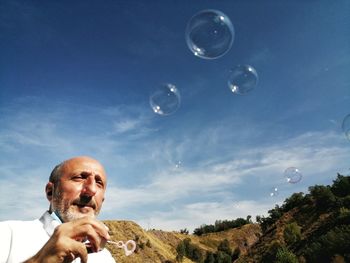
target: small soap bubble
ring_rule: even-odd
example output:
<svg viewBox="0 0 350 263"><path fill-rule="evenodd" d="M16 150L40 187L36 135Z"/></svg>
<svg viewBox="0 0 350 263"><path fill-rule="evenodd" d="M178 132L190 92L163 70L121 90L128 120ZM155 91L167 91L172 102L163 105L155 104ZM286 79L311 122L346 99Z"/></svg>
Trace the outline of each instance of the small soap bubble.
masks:
<svg viewBox="0 0 350 263"><path fill-rule="evenodd" d="M347 139L350 141L350 114L349 114L346 116L345 117L342 123L342 129Z"/></svg>
<svg viewBox="0 0 350 263"><path fill-rule="evenodd" d="M278 193L278 188L276 187L274 187L270 189L270 197L274 197L277 196L279 192Z"/></svg>
<svg viewBox="0 0 350 263"><path fill-rule="evenodd" d="M150 99L150 105L153 110L156 114L163 115L169 115L173 113L179 108L180 104L180 94L178 90L175 85L171 84L163 84L151 94Z"/></svg>
<svg viewBox="0 0 350 263"><path fill-rule="evenodd" d="M230 75L228 81L228 86L233 93L238 94L245 94L249 92L254 89L257 84L258 80L258 75L256 71L252 66L248 65L238 65L233 69L231 70Z"/></svg>
<svg viewBox="0 0 350 263"><path fill-rule="evenodd" d="M228 16L221 12L222 11L208 9L201 11L193 16L187 24L185 36L186 36L186 41L189 48L193 53L195 55L201 58L208 59L215 59L220 57L227 53L231 47L233 43L234 37L234 28Z"/></svg>
<svg viewBox="0 0 350 263"><path fill-rule="evenodd" d="M290 167L285 170L284 175L288 183L292 183L293 184L297 183L302 179L302 175L299 170L298 168L294 167Z"/></svg>
<svg viewBox="0 0 350 263"><path fill-rule="evenodd" d="M178 161L175 165L176 170L177 169L180 169L182 165L181 161Z"/></svg>

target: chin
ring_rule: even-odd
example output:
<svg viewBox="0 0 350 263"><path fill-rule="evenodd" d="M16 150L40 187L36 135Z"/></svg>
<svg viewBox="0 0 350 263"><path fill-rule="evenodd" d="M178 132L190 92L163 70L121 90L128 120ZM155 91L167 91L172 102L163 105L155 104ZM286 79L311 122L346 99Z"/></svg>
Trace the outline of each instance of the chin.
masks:
<svg viewBox="0 0 350 263"><path fill-rule="evenodd" d="M86 216L94 218L96 217L94 212L88 211L90 212L82 212L80 211L75 213L75 217L78 218L86 217Z"/></svg>
<svg viewBox="0 0 350 263"><path fill-rule="evenodd" d="M85 217L90 217L94 218L97 216L92 212L83 213L78 211L72 212L68 211L64 216L65 222L67 222L79 219Z"/></svg>

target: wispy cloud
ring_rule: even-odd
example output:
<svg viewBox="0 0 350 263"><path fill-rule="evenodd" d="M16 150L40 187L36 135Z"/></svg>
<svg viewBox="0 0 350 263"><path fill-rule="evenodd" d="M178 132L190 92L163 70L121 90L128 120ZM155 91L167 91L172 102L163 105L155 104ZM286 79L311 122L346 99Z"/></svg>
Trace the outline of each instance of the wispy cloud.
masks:
<svg viewBox="0 0 350 263"><path fill-rule="evenodd" d="M140 219L139 224L145 228L150 228L170 230L178 230L186 228L191 232L203 224L214 224L216 220L230 220L251 215L254 221L255 215L266 215L267 210L271 208L269 203L250 201L226 202L222 201L220 202L203 202L193 203L177 207L173 207L168 211L165 212L157 211L151 215L146 219Z"/></svg>
<svg viewBox="0 0 350 263"><path fill-rule="evenodd" d="M48 210L49 204L45 196L45 185L47 181L45 177L39 175L45 175L46 171L40 170L32 170L28 171L24 174L16 174L9 177L7 175L4 179L6 172L1 168L0 173L3 176L0 180L0 191L1 195L0 202L1 209L0 220L30 219L34 219L41 215L43 211Z"/></svg>
<svg viewBox="0 0 350 263"><path fill-rule="evenodd" d="M106 219L130 219L146 226L150 224L155 228L174 229L187 228L191 229L203 223L212 223L218 219L241 217L265 213L293 192L307 190L308 185L328 183L335 178L337 172L348 170L347 164L350 157L348 144L343 135L333 131L319 132L306 132L293 137L280 138L266 142L246 145L237 143L233 148L234 139L243 135L243 131L231 127L225 123L206 129L202 129L200 134L195 130L181 134L181 126L175 131L179 136L167 137L167 133L157 133L158 136L144 135L142 140L135 141L126 139L125 134L136 133L145 126L153 128L152 120L132 110L118 109L101 109L97 117L102 118L106 128L114 129L114 134L103 133L103 129L83 132L70 127L72 111L55 107L49 108L54 110L44 110L31 107L31 111L23 111L24 104L2 109L2 127L0 131L1 155L5 157L0 162L1 205L0 210L2 219L11 219L16 218L27 219L39 216L48 207L43 190L49 174L55 164L65 158L82 154L92 155L104 163L109 174L110 181L104 208L101 216ZM295 185L287 185L283 172L288 166L296 166L303 172L303 180ZM281 193L275 198L269 197L269 189L277 185ZM116 116L119 123L119 133L116 132L113 122ZM263 137L265 127L253 127L258 129ZM181 166L175 167L177 161L181 161ZM247 129L248 123L242 129Z"/></svg>
<svg viewBox="0 0 350 263"><path fill-rule="evenodd" d="M337 172L346 171L346 160L350 159L350 154L342 137L334 133L310 132L277 144L241 150L239 154L235 154L235 160L217 162L206 167L188 169L184 167L182 171L164 170L150 179L149 183L132 188L127 189L112 187L107 199L113 200L106 205L108 215L123 213L125 209L135 211L135 220L147 225L151 220L153 227L159 226L168 229L190 228L202 223L208 223L213 222L217 219L240 217L248 215L266 214L267 210L273 208L276 203L280 203L293 192L307 191L308 185L330 183L335 177ZM296 185L288 184L283 174L284 170L291 166L299 167L304 176L301 182ZM280 193L277 197L273 198L269 196L270 187L278 186ZM151 209L158 206L171 207L170 211ZM198 202L194 200L205 200L209 198L216 202ZM146 206L150 211L139 212Z"/></svg>

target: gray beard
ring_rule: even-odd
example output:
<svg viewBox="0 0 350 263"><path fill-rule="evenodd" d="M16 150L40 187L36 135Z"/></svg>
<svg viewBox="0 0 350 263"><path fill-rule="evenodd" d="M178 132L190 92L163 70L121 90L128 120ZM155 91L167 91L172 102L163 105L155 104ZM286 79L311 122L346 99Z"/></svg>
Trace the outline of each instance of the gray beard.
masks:
<svg viewBox="0 0 350 263"><path fill-rule="evenodd" d="M58 190L53 196L53 207L50 206L50 211L52 212L56 212L56 213L63 222L69 222L86 216L86 215L69 211L69 209L72 204L69 202L63 202L62 199L62 195L61 191ZM99 213L94 213L94 219L98 214Z"/></svg>

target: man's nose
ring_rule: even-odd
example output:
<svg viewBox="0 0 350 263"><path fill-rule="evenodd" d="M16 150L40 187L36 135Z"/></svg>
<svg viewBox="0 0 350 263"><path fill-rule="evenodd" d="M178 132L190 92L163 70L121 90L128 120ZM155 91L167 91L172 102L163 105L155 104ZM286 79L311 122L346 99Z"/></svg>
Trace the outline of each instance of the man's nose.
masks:
<svg viewBox="0 0 350 263"><path fill-rule="evenodd" d="M97 188L96 183L94 179L94 178L89 177L85 182L83 188L84 186L82 193L83 191L83 194L90 196L94 196L96 194Z"/></svg>

